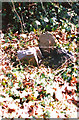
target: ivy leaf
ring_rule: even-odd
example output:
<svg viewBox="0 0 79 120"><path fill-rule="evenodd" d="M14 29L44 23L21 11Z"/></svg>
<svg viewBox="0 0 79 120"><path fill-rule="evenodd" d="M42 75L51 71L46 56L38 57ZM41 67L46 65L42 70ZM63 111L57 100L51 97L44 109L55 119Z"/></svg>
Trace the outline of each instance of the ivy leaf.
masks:
<svg viewBox="0 0 79 120"><path fill-rule="evenodd" d="M6 76L10 78L14 77L13 76L12 73L7 73L7 75Z"/></svg>
<svg viewBox="0 0 79 120"><path fill-rule="evenodd" d="M5 43L8 43L10 41L7 39L6 38Z"/></svg>
<svg viewBox="0 0 79 120"><path fill-rule="evenodd" d="M15 72L18 70L14 69L11 71Z"/></svg>
<svg viewBox="0 0 79 120"><path fill-rule="evenodd" d="M45 74L43 72L41 75L42 78L45 78Z"/></svg>

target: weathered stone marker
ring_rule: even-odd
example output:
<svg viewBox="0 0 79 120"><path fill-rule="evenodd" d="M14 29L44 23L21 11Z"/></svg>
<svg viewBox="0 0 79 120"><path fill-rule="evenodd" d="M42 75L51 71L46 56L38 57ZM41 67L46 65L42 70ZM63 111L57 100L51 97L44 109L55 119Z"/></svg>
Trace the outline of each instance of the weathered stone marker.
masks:
<svg viewBox="0 0 79 120"><path fill-rule="evenodd" d="M71 59L74 58L74 55L63 48L63 47L59 49L60 48L54 48L55 39L52 34L51 34L47 32L45 33L44 33L39 36L39 47L29 47L28 49L24 50L19 50L17 51L17 55L19 59L20 60L24 63L32 65L36 65L37 63L38 67L41 60L43 64L47 66L53 67L54 65L54 68L58 68L57 67L68 59L71 58Z"/></svg>
<svg viewBox="0 0 79 120"><path fill-rule="evenodd" d="M50 32L46 32L42 34L39 36L39 47L41 51L44 56L48 55L50 53L50 49L53 49L54 47L55 39L52 34L48 33Z"/></svg>

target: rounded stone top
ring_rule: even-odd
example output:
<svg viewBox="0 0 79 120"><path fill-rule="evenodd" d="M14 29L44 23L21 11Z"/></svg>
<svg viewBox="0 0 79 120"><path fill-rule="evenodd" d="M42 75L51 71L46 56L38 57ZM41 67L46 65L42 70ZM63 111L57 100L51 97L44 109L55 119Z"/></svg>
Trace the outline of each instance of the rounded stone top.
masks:
<svg viewBox="0 0 79 120"><path fill-rule="evenodd" d="M45 48L52 47L53 47L55 42L55 38L51 33L47 32L44 33L39 36L39 44L40 48L44 48L47 47Z"/></svg>

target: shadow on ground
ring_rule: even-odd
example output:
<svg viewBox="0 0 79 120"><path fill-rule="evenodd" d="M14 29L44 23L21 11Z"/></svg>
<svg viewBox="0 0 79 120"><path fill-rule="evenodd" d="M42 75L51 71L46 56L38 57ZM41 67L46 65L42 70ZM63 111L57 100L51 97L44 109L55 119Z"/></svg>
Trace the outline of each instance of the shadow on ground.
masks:
<svg viewBox="0 0 79 120"><path fill-rule="evenodd" d="M50 53L47 53L43 55L44 57L42 63L43 64L47 67L49 66L49 67L53 68L57 68L63 64L68 58L69 60L69 57L66 53L62 52L62 49L56 48L53 50L51 48Z"/></svg>

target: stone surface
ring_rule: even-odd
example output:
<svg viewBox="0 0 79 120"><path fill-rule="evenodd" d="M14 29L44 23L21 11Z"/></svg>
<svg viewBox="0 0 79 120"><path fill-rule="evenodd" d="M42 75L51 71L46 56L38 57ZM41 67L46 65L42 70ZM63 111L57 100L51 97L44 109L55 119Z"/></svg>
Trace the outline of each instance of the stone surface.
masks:
<svg viewBox="0 0 79 120"><path fill-rule="evenodd" d="M17 51L17 55L19 59L20 60L25 63L28 64L32 64L32 65L36 64L39 65L39 59L43 58L42 57L41 51L40 51L39 47L34 47L30 48L26 50L19 50Z"/></svg>
<svg viewBox="0 0 79 120"><path fill-rule="evenodd" d="M50 32L46 32L42 34L39 36L39 47L44 57L45 54L45 56L49 54L50 52L50 48L53 49L54 47L55 39L52 34L48 33Z"/></svg>

